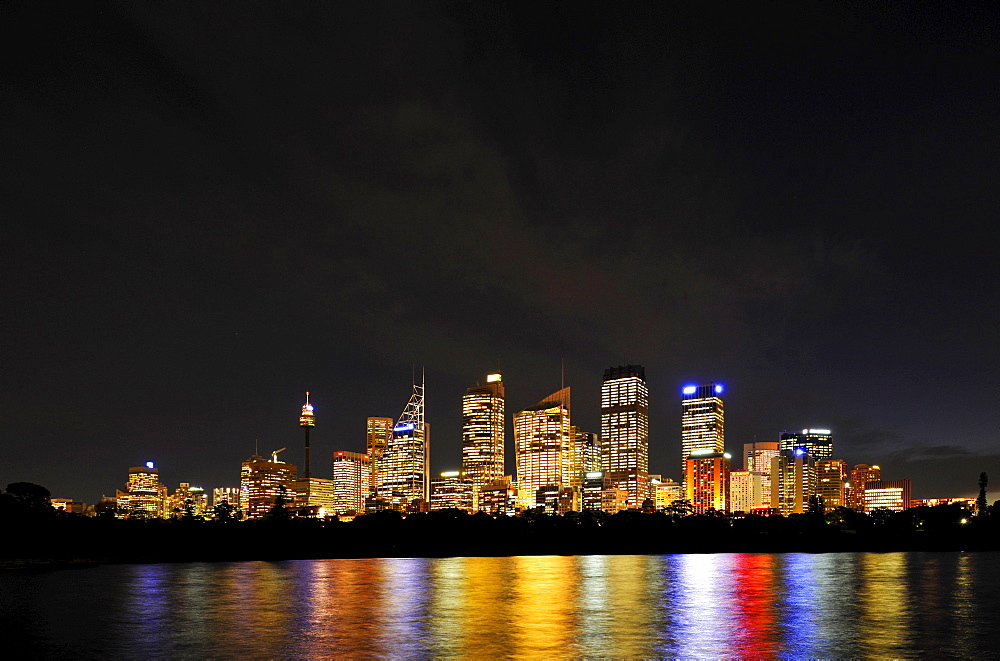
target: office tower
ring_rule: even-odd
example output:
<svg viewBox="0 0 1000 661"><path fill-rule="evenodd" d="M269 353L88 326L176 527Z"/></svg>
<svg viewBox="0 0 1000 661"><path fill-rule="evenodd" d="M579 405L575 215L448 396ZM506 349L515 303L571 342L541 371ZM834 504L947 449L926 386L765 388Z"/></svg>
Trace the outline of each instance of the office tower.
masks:
<svg viewBox="0 0 1000 661"><path fill-rule="evenodd" d="M578 450L575 454L579 455L582 463L581 470L584 474L588 472L601 471L601 459L599 438L597 433L582 431L575 425L571 427L571 437Z"/></svg>
<svg viewBox="0 0 1000 661"><path fill-rule="evenodd" d="M440 473L439 478L432 478L430 482L430 510L459 509L472 513L473 508L473 492L474 486L473 482L464 476L461 471L447 471Z"/></svg>
<svg viewBox="0 0 1000 661"><path fill-rule="evenodd" d="M424 510L429 497L429 448L430 426L425 422L424 401L424 382L419 385L414 383L411 397L393 429L391 437L381 459L378 469L377 495L393 509L410 512Z"/></svg>
<svg viewBox="0 0 1000 661"><path fill-rule="evenodd" d="M673 502L684 499L684 490L681 484L672 479L663 479L658 476L650 476L651 484L651 498L653 499L655 509L662 511L673 504Z"/></svg>
<svg viewBox="0 0 1000 661"><path fill-rule="evenodd" d="M865 494L866 486L868 482L877 481L881 480L881 470L879 465L873 465L859 464L854 466L851 472L851 482L850 497L848 503L849 508L862 512L866 511Z"/></svg>
<svg viewBox="0 0 1000 661"><path fill-rule="evenodd" d="M462 399L463 426L462 431L462 474L476 489L502 478L504 474L505 430L505 394L501 374L491 374L486 377L486 385L468 388Z"/></svg>
<svg viewBox="0 0 1000 661"><path fill-rule="evenodd" d="M847 470L845 461L838 459L821 459L816 462L817 484L817 495L822 497L825 511L830 511L838 507L844 507L847 503L846 498Z"/></svg>
<svg viewBox="0 0 1000 661"><path fill-rule="evenodd" d="M731 470L730 475L730 507L733 512L753 513L770 507L770 503L763 499L763 474L755 471L745 470Z"/></svg>
<svg viewBox="0 0 1000 661"><path fill-rule="evenodd" d="M236 487L219 487L212 490L212 501L211 506L213 508L225 502L235 508L239 508L239 501L240 489Z"/></svg>
<svg viewBox="0 0 1000 661"><path fill-rule="evenodd" d="M310 431L315 425L315 418L313 406L310 404L309 399L310 391L305 391L306 401L302 408L299 420L300 427L304 430L304 471L303 476L307 482L311 476L310 455Z"/></svg>
<svg viewBox="0 0 1000 661"><path fill-rule="evenodd" d="M911 496L911 483L909 479L891 481L875 480L867 482L864 487L865 511L869 513L879 509L886 509L891 511L900 512L910 508Z"/></svg>
<svg viewBox="0 0 1000 661"><path fill-rule="evenodd" d="M791 452L798 446L806 449L810 457L817 461L823 459L833 458L833 445L832 434L829 429L804 429L800 432L793 432L785 431L781 433L779 443L779 450Z"/></svg>
<svg viewBox="0 0 1000 661"><path fill-rule="evenodd" d="M335 504L335 487L332 479L312 477L299 479L293 482L289 488L296 494L292 505L296 511L296 515L315 518L324 518L328 515L332 515Z"/></svg>
<svg viewBox="0 0 1000 661"><path fill-rule="evenodd" d="M816 477L815 462L804 447L797 447L793 450L780 452L779 456L772 459L771 484L771 507L780 511L784 515L809 512L809 499L816 494Z"/></svg>
<svg viewBox="0 0 1000 661"><path fill-rule="evenodd" d="M510 477L506 476L500 479L481 487L477 495L477 505L478 511L486 512L495 516L504 515L513 515L516 509L518 492Z"/></svg>
<svg viewBox="0 0 1000 661"><path fill-rule="evenodd" d="M535 506L536 491L543 488L567 486L571 485L572 471L570 420L570 387L559 390L537 404L515 414L513 419L516 467L519 496L524 507L530 508Z"/></svg>
<svg viewBox="0 0 1000 661"><path fill-rule="evenodd" d="M167 499L165 506L165 512L168 517L191 515L196 516L204 515L208 509L208 497L203 488L196 486L192 487L189 483L180 482L178 487Z"/></svg>
<svg viewBox="0 0 1000 661"><path fill-rule="evenodd" d="M373 466L373 461L370 455L361 453L342 451L335 451L333 455L332 471L333 479L333 495L332 512L338 515L352 515L364 513L365 509L365 500L368 496Z"/></svg>
<svg viewBox="0 0 1000 661"><path fill-rule="evenodd" d="M743 468L759 475L761 484L761 495L759 500L753 505L753 509L770 508L772 499L771 472L771 463L773 458L779 456L779 442L759 442L755 441L751 443L744 444Z"/></svg>
<svg viewBox="0 0 1000 661"><path fill-rule="evenodd" d="M158 518L163 516L165 507L163 490L160 484L158 474L158 468L151 461L142 466L130 467L125 491L117 490L116 495L116 504L119 516L129 518Z"/></svg>
<svg viewBox="0 0 1000 661"><path fill-rule="evenodd" d="M585 472L581 489L582 497L582 510L602 510L602 493L604 489L604 472L599 470Z"/></svg>
<svg viewBox="0 0 1000 661"><path fill-rule="evenodd" d="M610 488L626 490L629 495L627 504L637 509L647 497L648 485L648 421L649 393L644 377L644 368L639 365L627 365L605 369L601 392L601 467Z"/></svg>
<svg viewBox="0 0 1000 661"><path fill-rule="evenodd" d="M684 484L686 499L690 501L694 514L704 514L711 510L726 512L730 510L730 455L722 452L696 451L686 459Z"/></svg>
<svg viewBox="0 0 1000 661"><path fill-rule="evenodd" d="M278 454L286 449L282 448L271 453L270 461L256 454L241 464L240 508L246 518L263 518L273 509L280 499L286 507L292 507L296 494L292 487L297 477L297 465L283 462L278 459Z"/></svg>
<svg viewBox="0 0 1000 661"><path fill-rule="evenodd" d="M685 386L682 390L682 469L686 473L688 457L696 453L715 453L720 454L724 452L724 410L721 395L724 389L721 384L711 383L699 386L693 385Z"/></svg>
<svg viewBox="0 0 1000 661"><path fill-rule="evenodd" d="M392 437L392 432L394 425L394 419L386 417L368 417L366 425L366 450L372 461L371 474L371 481L368 495L375 497L377 490L379 468L382 456Z"/></svg>

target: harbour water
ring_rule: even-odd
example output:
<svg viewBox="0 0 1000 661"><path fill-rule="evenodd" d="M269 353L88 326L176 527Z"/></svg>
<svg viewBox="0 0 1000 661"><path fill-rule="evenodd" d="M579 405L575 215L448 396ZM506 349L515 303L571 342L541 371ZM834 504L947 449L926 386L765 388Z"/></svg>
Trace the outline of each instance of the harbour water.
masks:
<svg viewBox="0 0 1000 661"><path fill-rule="evenodd" d="M844 553L840 554L699 554L652 556L565 556L470 558L354 559L101 566L89 569L0 574L0 619L10 642L19 638L37 658L262 658L556 658L743 657L986 658L1000 655L996 626L1000 621L1000 553Z"/></svg>

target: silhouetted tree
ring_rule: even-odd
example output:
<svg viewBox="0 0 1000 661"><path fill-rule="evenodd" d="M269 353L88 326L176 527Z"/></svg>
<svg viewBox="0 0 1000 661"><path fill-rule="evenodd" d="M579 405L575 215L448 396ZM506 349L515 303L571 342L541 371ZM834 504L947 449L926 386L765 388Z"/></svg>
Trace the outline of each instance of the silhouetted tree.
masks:
<svg viewBox="0 0 1000 661"><path fill-rule="evenodd" d="M215 516L216 520L223 521L232 521L236 507L224 499L212 509Z"/></svg>

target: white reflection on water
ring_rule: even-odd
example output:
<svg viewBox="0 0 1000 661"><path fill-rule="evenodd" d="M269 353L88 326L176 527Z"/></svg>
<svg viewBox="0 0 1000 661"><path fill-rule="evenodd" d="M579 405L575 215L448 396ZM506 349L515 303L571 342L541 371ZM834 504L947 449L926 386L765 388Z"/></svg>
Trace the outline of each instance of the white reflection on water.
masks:
<svg viewBox="0 0 1000 661"><path fill-rule="evenodd" d="M27 575L0 574L0 620L29 645L34 657L134 658L164 657L391 658L739 657L744 658L994 656L993 629L1000 618L1000 554L710 554L706 555L324 560L309 561L115 566Z"/></svg>

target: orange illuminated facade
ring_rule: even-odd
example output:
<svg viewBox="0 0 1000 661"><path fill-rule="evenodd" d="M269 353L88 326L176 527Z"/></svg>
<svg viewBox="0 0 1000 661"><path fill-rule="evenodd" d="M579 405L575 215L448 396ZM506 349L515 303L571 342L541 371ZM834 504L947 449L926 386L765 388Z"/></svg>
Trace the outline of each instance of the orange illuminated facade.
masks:
<svg viewBox="0 0 1000 661"><path fill-rule="evenodd" d="M537 404L514 415L514 438L518 488L525 508L535 507L535 494L539 489L553 485L558 487L570 485L574 472L570 417L570 388L567 387L551 395Z"/></svg>
<svg viewBox="0 0 1000 661"><path fill-rule="evenodd" d="M730 454L718 452L703 452L690 455L685 462L685 495L692 505L692 511L696 514L704 514L711 510L726 512L730 510Z"/></svg>
<svg viewBox="0 0 1000 661"><path fill-rule="evenodd" d="M690 385L682 387L682 470L686 471L687 458L697 453L724 453L724 408L721 396L724 390L722 384L710 383L698 386Z"/></svg>
<svg viewBox="0 0 1000 661"><path fill-rule="evenodd" d="M365 500L368 496L372 467L372 458L367 454L344 451L337 451L333 453L332 472L333 476L332 485L332 512L338 515L350 515L363 513L365 509Z"/></svg>
<svg viewBox="0 0 1000 661"><path fill-rule="evenodd" d="M501 374L492 374L487 376L485 385L469 387L462 399L463 426L462 431L462 471L464 478L470 482L475 490L504 477L505 428L504 397L505 393Z"/></svg>

